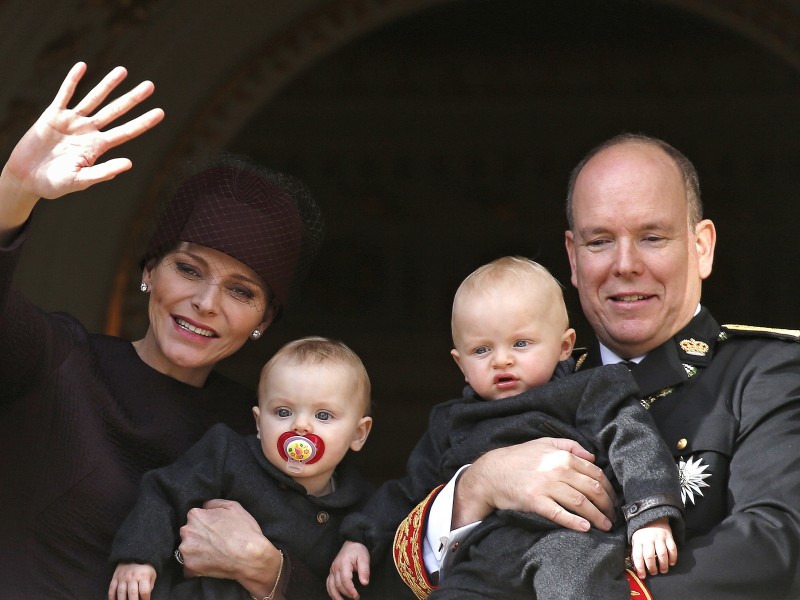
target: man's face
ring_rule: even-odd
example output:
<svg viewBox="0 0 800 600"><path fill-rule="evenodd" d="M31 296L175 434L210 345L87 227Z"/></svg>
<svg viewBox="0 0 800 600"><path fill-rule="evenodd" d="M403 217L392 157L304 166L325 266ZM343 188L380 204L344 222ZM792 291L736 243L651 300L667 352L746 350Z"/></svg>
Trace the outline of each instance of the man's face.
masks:
<svg viewBox="0 0 800 600"><path fill-rule="evenodd" d="M604 150L591 159L578 176L573 193L573 230L566 232L566 245L571 267L571 282L578 290L583 310L600 341L625 359L645 354L670 338L691 319L700 300L702 282L711 272L715 239L714 225L706 219L691 229L688 222L688 209L682 176L671 158L655 146L637 142L628 142Z"/></svg>

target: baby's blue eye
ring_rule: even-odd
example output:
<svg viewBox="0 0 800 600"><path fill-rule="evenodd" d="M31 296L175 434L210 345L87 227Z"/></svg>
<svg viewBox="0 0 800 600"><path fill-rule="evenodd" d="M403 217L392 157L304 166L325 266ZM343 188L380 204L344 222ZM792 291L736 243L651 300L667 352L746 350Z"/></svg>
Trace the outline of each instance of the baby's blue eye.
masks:
<svg viewBox="0 0 800 600"><path fill-rule="evenodd" d="M331 413L327 411L321 410L323 411L318 411L315 416L318 420L325 421L331 419L332 417Z"/></svg>
<svg viewBox="0 0 800 600"><path fill-rule="evenodd" d="M524 340L519 340L514 343L514 347L520 348L521 347L526 347L528 344L528 342Z"/></svg>
<svg viewBox="0 0 800 600"><path fill-rule="evenodd" d="M279 417L283 418L288 417L292 414L290 410L285 408L280 408L275 411L275 414Z"/></svg>
<svg viewBox="0 0 800 600"><path fill-rule="evenodd" d="M489 351L489 348L485 346L480 346L482 347L479 347L474 350L475 354L483 354Z"/></svg>

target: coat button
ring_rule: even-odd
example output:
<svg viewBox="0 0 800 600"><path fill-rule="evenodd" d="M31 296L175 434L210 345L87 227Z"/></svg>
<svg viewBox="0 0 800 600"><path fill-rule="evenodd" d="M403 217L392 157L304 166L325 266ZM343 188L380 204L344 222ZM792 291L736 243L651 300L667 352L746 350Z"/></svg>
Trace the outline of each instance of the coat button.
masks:
<svg viewBox="0 0 800 600"><path fill-rule="evenodd" d="M688 443L688 441L686 438L682 438L676 442L676 448L679 450L683 450L687 447Z"/></svg>
<svg viewBox="0 0 800 600"><path fill-rule="evenodd" d="M327 523L329 519L329 515L326 511L321 511L317 514L316 519L319 524L323 524Z"/></svg>
<svg viewBox="0 0 800 600"><path fill-rule="evenodd" d="M638 503L632 503L628 508L628 512L632 515L637 513L639 509L639 507Z"/></svg>
<svg viewBox="0 0 800 600"><path fill-rule="evenodd" d="M455 552L458 550L459 546L459 542L456 542L451 546L450 551L451 552Z"/></svg>

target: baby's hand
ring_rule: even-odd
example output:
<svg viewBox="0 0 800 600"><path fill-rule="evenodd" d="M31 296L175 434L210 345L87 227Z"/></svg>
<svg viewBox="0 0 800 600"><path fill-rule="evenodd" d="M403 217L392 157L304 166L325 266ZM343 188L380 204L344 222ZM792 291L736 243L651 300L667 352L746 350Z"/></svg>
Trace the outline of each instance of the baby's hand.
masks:
<svg viewBox="0 0 800 600"><path fill-rule="evenodd" d="M361 543L346 541L343 545L333 562L326 583L327 590L332 600L343 600L347 598L356 600L360 597L353 583L353 571L357 572L361 584L366 586L369 582L370 572L370 557L368 549Z"/></svg>
<svg viewBox="0 0 800 600"><path fill-rule="evenodd" d="M645 578L647 574L653 575L667 573L670 566L675 566L677 559L677 547L674 541L668 519L664 517L640 529L633 534L631 556L637 576L641 579Z"/></svg>
<svg viewBox="0 0 800 600"><path fill-rule="evenodd" d="M128 563L118 563L109 587L108 600L132 600L136 598L143 600L150 600L153 587L156 577L156 570L150 564Z"/></svg>

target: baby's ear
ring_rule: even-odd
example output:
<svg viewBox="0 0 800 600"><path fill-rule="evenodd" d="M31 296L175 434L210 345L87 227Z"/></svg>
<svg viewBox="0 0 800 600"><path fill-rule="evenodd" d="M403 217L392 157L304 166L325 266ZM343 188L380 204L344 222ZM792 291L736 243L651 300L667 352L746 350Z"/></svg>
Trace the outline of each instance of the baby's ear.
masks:
<svg viewBox="0 0 800 600"><path fill-rule="evenodd" d="M575 343L576 339L576 333L574 329L570 328L565 331L562 337L562 344L561 349L560 360L566 360L571 354L574 348Z"/></svg>
<svg viewBox="0 0 800 600"><path fill-rule="evenodd" d="M464 373L464 370L461 364L461 359L460 354L457 349L451 349L450 353L452 357L464 375L465 377L465 382L466 380L468 384L469 383L466 379L466 373Z"/></svg>
<svg viewBox="0 0 800 600"><path fill-rule="evenodd" d="M372 428L373 422L372 417L365 416L360 419L355 431L354 434L353 440L350 445L350 449L354 451L359 451L365 443Z"/></svg>
<svg viewBox="0 0 800 600"><path fill-rule="evenodd" d="M257 406L253 406L252 410L255 421L257 431L260 437L260 410L259 406L255 405Z"/></svg>

